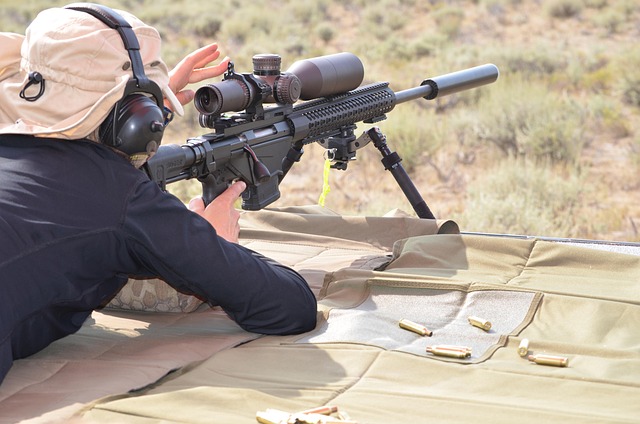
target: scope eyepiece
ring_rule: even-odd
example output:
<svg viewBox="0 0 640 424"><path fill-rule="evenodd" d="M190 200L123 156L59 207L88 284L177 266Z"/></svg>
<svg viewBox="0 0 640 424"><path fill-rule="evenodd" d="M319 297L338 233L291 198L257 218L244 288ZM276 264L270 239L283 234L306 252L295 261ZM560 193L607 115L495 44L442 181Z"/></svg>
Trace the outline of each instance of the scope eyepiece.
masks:
<svg viewBox="0 0 640 424"><path fill-rule="evenodd" d="M209 115L219 113L221 108L220 96L219 89L212 85L206 85L198 89L194 97L194 105L199 112L204 115Z"/></svg>
<svg viewBox="0 0 640 424"><path fill-rule="evenodd" d="M196 108L200 113L208 115L218 115L226 112L243 110L250 104L253 99L255 90L243 77L233 73L233 76L218 83L210 84L200 87L196 92L194 98L194 104Z"/></svg>

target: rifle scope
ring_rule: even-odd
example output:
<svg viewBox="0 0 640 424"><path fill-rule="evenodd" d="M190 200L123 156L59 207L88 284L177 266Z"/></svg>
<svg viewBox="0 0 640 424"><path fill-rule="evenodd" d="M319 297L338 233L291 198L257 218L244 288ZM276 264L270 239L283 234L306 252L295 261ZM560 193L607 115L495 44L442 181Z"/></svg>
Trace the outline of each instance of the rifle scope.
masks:
<svg viewBox="0 0 640 424"><path fill-rule="evenodd" d="M364 76L364 67L359 58L352 53L345 52L297 61L284 73L280 72L281 57L275 54L260 54L253 57L254 74L235 74L232 63L222 81L200 87L195 93L194 104L197 110L203 115L217 115L227 112L241 111L261 102L275 102L281 104L293 104L299 99L307 100L346 92L356 88L362 83Z"/></svg>

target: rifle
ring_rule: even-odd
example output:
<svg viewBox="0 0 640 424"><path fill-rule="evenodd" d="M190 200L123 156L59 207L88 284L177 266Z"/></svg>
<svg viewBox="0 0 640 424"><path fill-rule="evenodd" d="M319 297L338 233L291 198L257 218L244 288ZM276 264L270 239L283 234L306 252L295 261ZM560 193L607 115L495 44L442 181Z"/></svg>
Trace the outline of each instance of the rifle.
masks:
<svg viewBox="0 0 640 424"><path fill-rule="evenodd" d="M355 136L356 122L372 123L380 122L398 104L419 98L432 99L495 82L499 74L498 68L491 63L425 80L417 87L395 92L390 89L386 81L362 86L364 71L361 61L352 53L339 53L296 62L285 72L280 72L280 56L267 54L253 56L254 73L250 74L237 74L231 61L221 82L205 85L196 90L194 104L199 113L199 124L215 131L188 139L184 145L162 145L145 165L143 170L165 191L167 184L196 177L202 184L204 201L207 205L235 180L240 179L246 182L247 188L242 195L242 208L246 210L260 210L280 198L279 185L295 162L300 161L305 145L316 142L324 147L332 168L346 171L348 162L355 159L356 151L371 142L380 151L385 169L390 171L420 218L435 218L401 164L400 156L388 148L385 137L376 126L359 136ZM299 99L306 100L295 104Z"/></svg>

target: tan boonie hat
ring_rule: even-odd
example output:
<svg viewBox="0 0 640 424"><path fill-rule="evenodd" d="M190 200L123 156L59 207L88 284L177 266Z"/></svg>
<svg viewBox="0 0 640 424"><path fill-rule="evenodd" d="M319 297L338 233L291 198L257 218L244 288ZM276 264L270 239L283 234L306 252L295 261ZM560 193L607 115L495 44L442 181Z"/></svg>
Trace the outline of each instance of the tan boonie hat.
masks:
<svg viewBox="0 0 640 424"><path fill-rule="evenodd" d="M95 17L85 12L61 8L52 8L40 12L26 30L26 36L0 32L0 134L24 134L65 139L80 139L92 134L106 118L112 108L122 97L128 80L132 78L130 59L120 34ZM131 25L140 45L140 51L146 76L160 87L165 98L169 100L172 110L179 115L183 114L182 106L168 86L169 81L168 68L160 57L161 41L159 32L127 12L116 10ZM31 72L38 72L45 82L28 85Z"/></svg>

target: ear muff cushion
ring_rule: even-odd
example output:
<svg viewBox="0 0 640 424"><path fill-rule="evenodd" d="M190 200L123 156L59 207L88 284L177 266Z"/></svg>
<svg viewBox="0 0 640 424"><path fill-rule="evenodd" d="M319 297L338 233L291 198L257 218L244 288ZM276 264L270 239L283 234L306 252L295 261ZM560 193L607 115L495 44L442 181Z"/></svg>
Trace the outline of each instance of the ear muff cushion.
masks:
<svg viewBox="0 0 640 424"><path fill-rule="evenodd" d="M99 133L100 140L107 145L118 149L129 155L145 152L149 152L150 147L154 152L162 141L164 115L154 100L142 94L132 94L127 96L117 104L101 126Z"/></svg>
<svg viewBox="0 0 640 424"><path fill-rule="evenodd" d="M88 13L118 32L129 55L131 63L133 78L127 85L122 98L115 106L99 129L99 137L101 142L131 155L155 152L161 143L164 127L163 96L160 87L154 82L148 79L144 72L144 65L139 52L140 44L130 24L116 12L108 7L90 3L77 3L65 7Z"/></svg>

